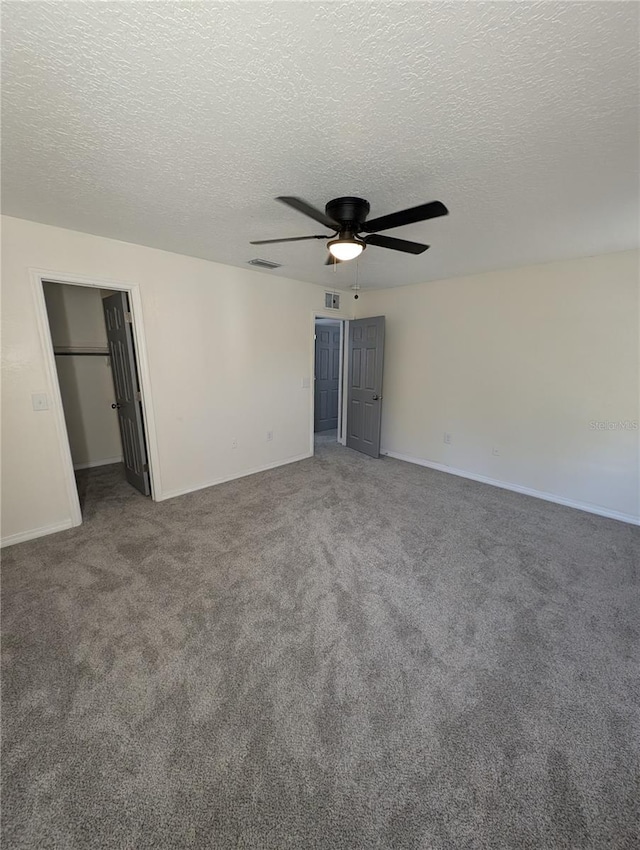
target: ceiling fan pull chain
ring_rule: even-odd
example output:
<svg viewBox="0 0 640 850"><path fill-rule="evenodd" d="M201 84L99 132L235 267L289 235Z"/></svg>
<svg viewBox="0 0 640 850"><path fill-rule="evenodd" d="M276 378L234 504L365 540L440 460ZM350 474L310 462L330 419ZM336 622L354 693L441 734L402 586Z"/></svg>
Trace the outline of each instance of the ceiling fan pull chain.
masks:
<svg viewBox="0 0 640 850"><path fill-rule="evenodd" d="M360 289L359 282L359 259L357 259L355 264L356 268L355 277L355 282L352 288L354 291L354 300L358 300L359 296L359 287Z"/></svg>

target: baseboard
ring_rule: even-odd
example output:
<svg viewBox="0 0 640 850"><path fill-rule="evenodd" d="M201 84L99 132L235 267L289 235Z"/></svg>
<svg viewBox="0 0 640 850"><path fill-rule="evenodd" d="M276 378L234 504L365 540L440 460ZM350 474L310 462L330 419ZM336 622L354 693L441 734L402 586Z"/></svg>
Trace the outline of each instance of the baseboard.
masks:
<svg viewBox="0 0 640 850"><path fill-rule="evenodd" d="M29 530L5 537L0 540L0 547L6 547L49 535L74 527L73 521L69 519L61 523Z"/></svg>
<svg viewBox="0 0 640 850"><path fill-rule="evenodd" d="M119 457L108 458L96 461L89 462L80 464L74 464L74 470L80 470L107 465L113 465L111 464L121 463L123 459L122 455L118 456Z"/></svg>
<svg viewBox="0 0 640 850"><path fill-rule="evenodd" d="M273 462L265 465L247 470L240 473L220 478L175 491L164 492L156 497L156 501L162 501L193 492L211 487L234 480L293 463L313 457L312 451L307 453L280 461Z"/></svg>
<svg viewBox="0 0 640 850"><path fill-rule="evenodd" d="M566 498L527 487L502 481L435 462L384 449L381 453L392 458L407 462L493 486L576 509L608 518L635 525L640 525L640 517L611 510L603 507Z"/></svg>

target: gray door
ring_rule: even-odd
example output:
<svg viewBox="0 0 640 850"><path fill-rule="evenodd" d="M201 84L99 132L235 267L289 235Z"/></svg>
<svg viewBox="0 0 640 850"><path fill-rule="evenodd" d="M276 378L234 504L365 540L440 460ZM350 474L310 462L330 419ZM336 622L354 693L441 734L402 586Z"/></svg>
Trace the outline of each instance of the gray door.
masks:
<svg viewBox="0 0 640 850"><path fill-rule="evenodd" d="M340 355L340 326L317 324L315 330L316 339L315 346L315 389L314 412L314 428L315 432L337 429L338 417L338 398Z"/></svg>
<svg viewBox="0 0 640 850"><path fill-rule="evenodd" d="M351 321L349 328L349 345L347 429L346 446L375 457L379 457L380 443L382 386L385 318L381 316Z"/></svg>
<svg viewBox="0 0 640 850"><path fill-rule="evenodd" d="M140 394L132 332L131 317L127 293L119 292L103 299L103 304L114 386L127 481L145 495L150 495L150 487Z"/></svg>

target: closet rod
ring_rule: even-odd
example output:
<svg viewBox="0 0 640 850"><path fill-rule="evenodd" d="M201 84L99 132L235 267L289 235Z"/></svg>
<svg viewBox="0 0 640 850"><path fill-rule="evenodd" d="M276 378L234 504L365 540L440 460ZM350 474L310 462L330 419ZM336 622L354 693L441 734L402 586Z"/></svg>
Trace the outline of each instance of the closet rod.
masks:
<svg viewBox="0 0 640 850"><path fill-rule="evenodd" d="M101 357L110 356L110 352L108 350L104 351L54 351L55 356L73 356L77 355L82 356L99 356Z"/></svg>

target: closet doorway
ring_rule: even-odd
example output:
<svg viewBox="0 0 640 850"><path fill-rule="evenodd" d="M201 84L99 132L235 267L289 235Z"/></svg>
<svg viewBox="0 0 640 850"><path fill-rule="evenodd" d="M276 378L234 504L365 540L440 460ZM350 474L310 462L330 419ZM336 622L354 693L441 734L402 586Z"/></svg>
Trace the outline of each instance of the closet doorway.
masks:
<svg viewBox="0 0 640 850"><path fill-rule="evenodd" d="M101 500L127 499L134 495L132 486L144 496L150 495L149 466L131 312L127 292L43 280L42 285L69 446L82 513L92 512Z"/></svg>

